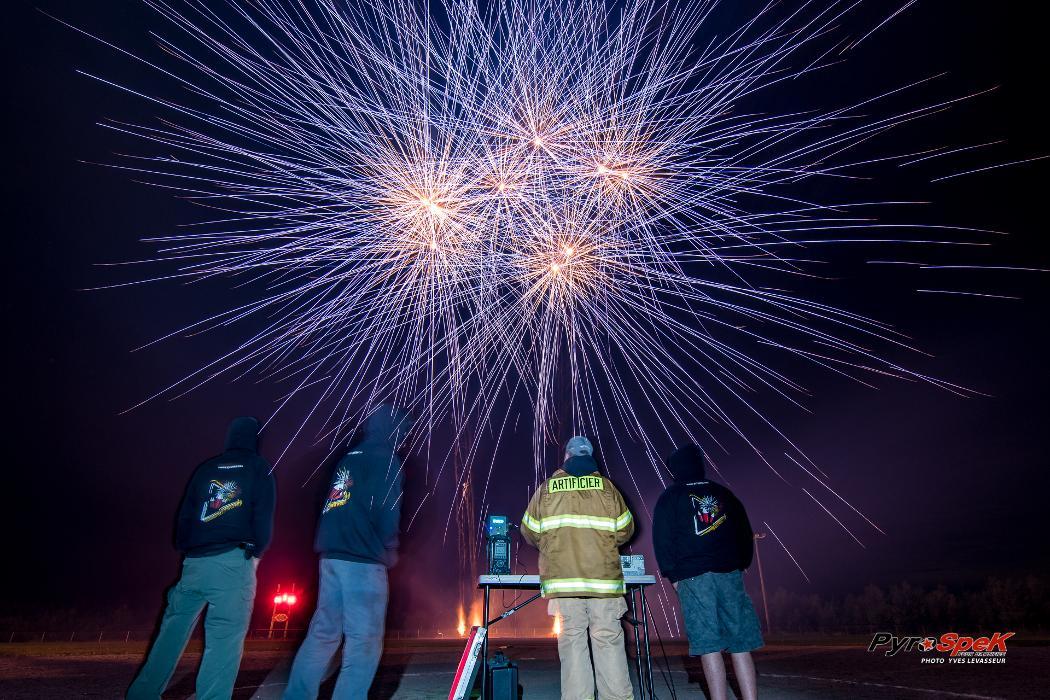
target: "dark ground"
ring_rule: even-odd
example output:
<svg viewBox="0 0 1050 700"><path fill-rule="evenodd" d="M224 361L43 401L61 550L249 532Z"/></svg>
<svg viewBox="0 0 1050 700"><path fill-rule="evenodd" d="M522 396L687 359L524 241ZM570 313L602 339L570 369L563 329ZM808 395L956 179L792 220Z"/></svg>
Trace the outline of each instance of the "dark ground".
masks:
<svg viewBox="0 0 1050 700"><path fill-rule="evenodd" d="M756 653L761 697L765 699L844 698L1046 698L1050 681L1050 643L1022 639L1011 641L1005 666L933 666L920 664L918 653L889 658L865 652L866 639L831 638L779 640ZM0 644L0 699L91 697L120 697L141 659L143 644L56 644ZM446 698L455 664L461 649L458 641L389 641L371 697L376 700ZM250 642L241 668L236 698L279 698L293 644ZM557 650L553 640L496 641L518 665L526 698L557 699ZM659 668L669 667L678 698L704 698L700 663L686 657L682 643L668 643L666 665L658 646L654 651ZM193 694L193 671L199 661L199 648L191 648L178 668L166 698L187 698ZM671 699L666 672L657 672L657 697ZM331 681L323 689L321 697L331 697Z"/></svg>

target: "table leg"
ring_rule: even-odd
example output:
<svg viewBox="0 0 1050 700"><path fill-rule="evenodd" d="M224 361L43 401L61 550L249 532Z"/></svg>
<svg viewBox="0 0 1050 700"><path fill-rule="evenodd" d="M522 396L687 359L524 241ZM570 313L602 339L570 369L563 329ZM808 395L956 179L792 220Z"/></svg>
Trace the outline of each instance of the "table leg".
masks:
<svg viewBox="0 0 1050 700"><path fill-rule="evenodd" d="M654 700L654 684L648 622L648 607L645 595L644 590L640 590L642 614L642 624L645 650L646 666L646 674L649 700Z"/></svg>
<svg viewBox="0 0 1050 700"><path fill-rule="evenodd" d="M638 625L639 620L637 613L637 595L639 588L633 587L629 590L630 608L631 614L635 656L636 676L639 687L639 697L644 697L644 682L642 674L642 660L640 643Z"/></svg>
<svg viewBox="0 0 1050 700"><path fill-rule="evenodd" d="M483 596L483 611L482 624L486 631L486 635L482 645L480 661L481 665L478 672L481 674L481 685L480 700L487 700L487 659L489 620L490 592L490 586L485 584Z"/></svg>

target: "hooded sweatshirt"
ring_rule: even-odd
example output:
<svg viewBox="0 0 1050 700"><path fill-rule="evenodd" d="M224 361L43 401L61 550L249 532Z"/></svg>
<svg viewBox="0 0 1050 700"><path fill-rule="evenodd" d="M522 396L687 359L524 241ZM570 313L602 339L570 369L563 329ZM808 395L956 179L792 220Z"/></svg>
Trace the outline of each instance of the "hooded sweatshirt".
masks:
<svg viewBox="0 0 1050 700"><path fill-rule="evenodd" d="M667 465L675 481L661 496L654 511L653 534L654 550L662 575L674 582L710 572L726 573L750 567L753 553L753 533L744 507L729 489L706 479L702 452L698 447L690 446L675 451L669 458Z"/></svg>
<svg viewBox="0 0 1050 700"><path fill-rule="evenodd" d="M381 405L367 421L363 440L353 446L335 467L322 509L314 549L324 558L379 564L390 567L396 564L403 476L402 464L396 453L397 448L412 427L406 412Z"/></svg>
<svg viewBox="0 0 1050 700"><path fill-rule="evenodd" d="M250 544L252 553L258 557L269 546L272 534L275 494L275 485L268 462L257 453L259 422L254 418L242 417L232 420L228 430L223 453L206 461L197 467L188 485L180 508L176 530L176 547L188 557L198 557L225 552Z"/></svg>

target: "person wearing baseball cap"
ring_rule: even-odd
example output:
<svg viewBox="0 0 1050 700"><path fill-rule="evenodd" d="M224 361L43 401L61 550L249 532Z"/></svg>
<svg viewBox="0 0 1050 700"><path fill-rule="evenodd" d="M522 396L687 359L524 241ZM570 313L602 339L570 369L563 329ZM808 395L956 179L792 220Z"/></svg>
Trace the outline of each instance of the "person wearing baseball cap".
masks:
<svg viewBox="0 0 1050 700"><path fill-rule="evenodd" d="M565 447L566 456L566 460L572 457L579 456L593 456L593 446L589 439L583 436L573 436L567 443Z"/></svg>
<svg viewBox="0 0 1050 700"><path fill-rule="evenodd" d="M627 609L624 597L626 591L618 550L634 533L634 519L620 492L609 478L599 474L592 443L584 436L574 436L566 444L563 464L536 490L522 519L521 532L525 539L540 550L539 566L542 596L549 599L548 612L561 617L562 630L557 641L561 663L561 700L633 700L634 694L628 670L621 619Z"/></svg>

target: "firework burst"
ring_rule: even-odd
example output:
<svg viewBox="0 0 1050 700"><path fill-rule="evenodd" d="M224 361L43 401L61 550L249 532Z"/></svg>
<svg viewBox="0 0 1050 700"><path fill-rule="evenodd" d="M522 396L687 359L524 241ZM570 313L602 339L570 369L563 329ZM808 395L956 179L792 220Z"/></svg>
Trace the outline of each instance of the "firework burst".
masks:
<svg viewBox="0 0 1050 700"><path fill-rule="evenodd" d="M715 2L509 0L505 2L377 0L228 1L219 12L201 0L145 0L168 24L156 37L165 59L136 57L180 89L181 100L146 95L164 116L154 124L108 123L165 153L121 165L219 212L187 234L151 239L176 279L233 276L259 290L256 298L170 335L236 323L253 328L242 342L156 395L181 393L221 375L263 374L291 383L288 398L310 390L314 408L304 421L323 417L322 436L334 440L354 426L352 408L388 400L411 408L431 427L446 421L461 436L484 424L501 433L512 401L524 394L534 408L534 451L539 471L545 443L554 432L602 433L637 440L656 465L652 434L685 435L709 444L724 428L752 444L735 416L742 412L768 423L751 397L772 393L794 403L805 393L778 365L777 357L803 360L860 380L868 373L917 379L958 392L960 388L911 371L877 349L904 345L889 326L821 301L777 289L771 277L806 273L805 249L859 239L892 240L856 204L814 202L797 194L808 181L843 177L852 147L896 126L944 109L939 102L884 116L865 116L880 97L825 111L754 114L739 108L769 87L818 71L849 47L834 30L850 3L805 3L792 10L765 8L733 33L706 31ZM789 443L789 459L816 479L805 457Z"/></svg>

